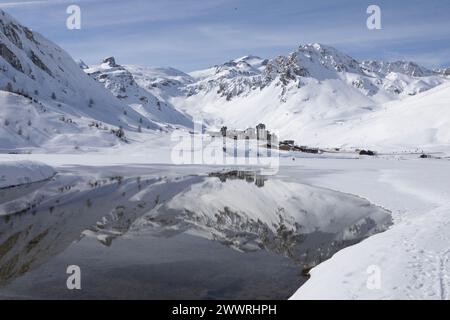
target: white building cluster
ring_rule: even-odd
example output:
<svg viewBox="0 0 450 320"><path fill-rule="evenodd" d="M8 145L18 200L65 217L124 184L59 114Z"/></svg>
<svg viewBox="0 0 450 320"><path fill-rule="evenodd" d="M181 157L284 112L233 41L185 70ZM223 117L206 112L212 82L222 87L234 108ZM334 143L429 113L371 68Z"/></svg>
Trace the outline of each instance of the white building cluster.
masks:
<svg viewBox="0 0 450 320"><path fill-rule="evenodd" d="M267 141L271 145L278 145L278 137L265 128L267 127L263 124L259 124L254 128L248 128L244 130L229 129L225 126L221 128L219 132L207 132L213 137L219 137L232 139L237 140L250 140Z"/></svg>

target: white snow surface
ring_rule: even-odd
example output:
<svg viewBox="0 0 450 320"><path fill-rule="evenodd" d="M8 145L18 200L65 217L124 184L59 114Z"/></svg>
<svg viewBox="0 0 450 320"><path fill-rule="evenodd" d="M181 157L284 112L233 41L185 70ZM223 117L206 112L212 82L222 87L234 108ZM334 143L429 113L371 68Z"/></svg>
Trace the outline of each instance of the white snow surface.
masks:
<svg viewBox="0 0 450 320"><path fill-rule="evenodd" d="M16 161L12 162L4 161L0 161L0 188L4 188L22 185L45 180L53 176L55 172L53 168L43 163L34 161Z"/></svg>
<svg viewBox="0 0 450 320"><path fill-rule="evenodd" d="M290 175L298 177L303 174L304 180L315 185L358 195L392 211L394 224L389 230L371 237L356 245L341 250L330 259L312 269L310 279L293 295L291 299L450 299L450 182L450 162L439 160L394 160L390 159L344 160L316 160L302 159L300 167L291 167L288 171ZM380 288L375 288L367 285L374 265L380 272Z"/></svg>

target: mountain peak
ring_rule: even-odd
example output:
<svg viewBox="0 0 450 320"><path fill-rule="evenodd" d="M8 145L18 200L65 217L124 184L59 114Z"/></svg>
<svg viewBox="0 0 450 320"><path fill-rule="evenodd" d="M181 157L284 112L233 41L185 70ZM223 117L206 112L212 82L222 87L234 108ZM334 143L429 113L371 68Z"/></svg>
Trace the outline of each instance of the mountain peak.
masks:
<svg viewBox="0 0 450 320"><path fill-rule="evenodd" d="M81 59L79 59L76 61L77 63L80 67L80 68L84 70L84 69L88 69L90 67Z"/></svg>
<svg viewBox="0 0 450 320"><path fill-rule="evenodd" d="M326 54L338 56L344 56L349 57L348 55L341 52L337 49L331 46L315 42L317 43L301 44L299 45L297 51L313 51L323 55L324 54Z"/></svg>
<svg viewBox="0 0 450 320"><path fill-rule="evenodd" d="M317 51L324 50L328 50L333 49L331 50L336 50L336 49L327 45L325 45L321 43L315 42L316 43L301 44L300 43L299 48L306 49L313 49Z"/></svg>
<svg viewBox="0 0 450 320"><path fill-rule="evenodd" d="M349 72L357 74L363 74L362 70L358 61L332 47L317 43L299 45L296 51L292 52L286 56L280 56L269 61L266 70L266 75L268 79L274 79L281 74L282 83L287 83L291 80L295 80L297 76L304 77L312 77L318 79L322 79L336 77L335 72Z"/></svg>
<svg viewBox="0 0 450 320"><path fill-rule="evenodd" d="M232 61L237 62L246 62L250 64L251 64L252 61L262 61L263 59L258 56L252 55L247 55L243 56Z"/></svg>
<svg viewBox="0 0 450 320"><path fill-rule="evenodd" d="M110 67L119 67L118 63L117 65L115 59L112 55L111 57L109 57L105 58L102 62L104 64L106 64Z"/></svg>

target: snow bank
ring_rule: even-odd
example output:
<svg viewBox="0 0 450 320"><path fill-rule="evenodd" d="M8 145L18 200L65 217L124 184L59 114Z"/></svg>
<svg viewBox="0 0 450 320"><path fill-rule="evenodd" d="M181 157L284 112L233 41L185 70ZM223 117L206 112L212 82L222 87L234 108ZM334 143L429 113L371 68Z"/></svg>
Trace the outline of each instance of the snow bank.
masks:
<svg viewBox="0 0 450 320"><path fill-rule="evenodd" d="M304 183L358 195L391 211L395 223L389 230L371 237L353 246L348 247L338 252L330 259L323 262L311 270L311 278L293 295L291 299L428 299L450 299L450 185L450 161L442 160L419 160L397 161L377 159L355 160L318 160L302 159L302 169L292 167L284 174L296 177ZM310 175L305 177L309 170Z"/></svg>
<svg viewBox="0 0 450 320"><path fill-rule="evenodd" d="M39 162L29 161L15 161L13 162L0 162L0 188L4 188L9 187L41 181L49 178L53 176L55 172L52 167L45 164Z"/></svg>

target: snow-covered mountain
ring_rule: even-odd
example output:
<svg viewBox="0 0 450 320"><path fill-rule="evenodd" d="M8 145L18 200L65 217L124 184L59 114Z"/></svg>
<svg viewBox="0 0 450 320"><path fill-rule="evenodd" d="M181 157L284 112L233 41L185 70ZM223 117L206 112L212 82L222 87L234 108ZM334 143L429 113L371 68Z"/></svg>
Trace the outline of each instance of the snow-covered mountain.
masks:
<svg viewBox="0 0 450 320"><path fill-rule="evenodd" d="M0 12L0 86L3 90L0 94L1 105L0 114L1 121L0 134L1 149L7 149L51 146L55 151L60 148L69 148L76 149L82 146L93 147L106 146L119 143L121 138L120 129L136 131L140 123L141 114L133 110L126 111L126 106L98 83L85 74L66 52L40 35L21 25L4 12ZM158 125L149 119L145 119L149 128L158 129Z"/></svg>
<svg viewBox="0 0 450 320"><path fill-rule="evenodd" d="M55 152L69 149L76 150L82 147L106 147L125 142L124 132L138 132L140 127L152 130L160 129L162 124L156 123L153 119L164 122L176 121L181 122L186 119L171 108L166 118L162 117L157 118L136 108L132 108L112 94L99 83L87 75L80 67L86 65L77 63L62 49L39 34L23 26L3 11L0 11L0 123L0 150L44 148Z"/></svg>
<svg viewBox="0 0 450 320"><path fill-rule="evenodd" d="M136 82L132 73L123 66L117 64L114 57L106 58L99 66L84 67L83 63L80 64L84 71L96 80L104 85L106 89L110 90L114 96L126 103L132 109L142 115L139 121L144 126L144 119L149 119L160 124L161 126L168 125L175 125L189 127L191 126L191 121L188 117L177 110L142 87ZM166 82L170 84L169 80L165 80ZM166 83L161 84L166 86Z"/></svg>
<svg viewBox="0 0 450 320"><path fill-rule="evenodd" d="M347 55L331 47L316 43L314 44L302 45L295 51L286 56L281 56L268 60L252 56L248 56L228 62L222 65L203 70L190 73L197 81L187 89L189 95L210 91L219 88L218 93L230 100L238 96L244 96L250 94L252 90L265 88L273 82L285 89L292 83L297 84L298 89L307 84L301 79L314 79L318 81L333 80L340 80L357 89L367 96L381 101L393 99L407 95L413 95L421 91L425 91L443 82L437 73L420 66L412 62L405 61L389 62L367 61L359 62Z"/></svg>
<svg viewBox="0 0 450 320"><path fill-rule="evenodd" d="M269 59L246 56L209 68L188 74L172 68L157 68L117 64L114 58L107 58L100 65L88 67L82 60L76 62L60 48L40 35L21 25L4 12L0 11L0 139L0 152L39 148L54 152L73 150L86 151L137 140L146 141L158 132L190 127L193 117L202 118L210 129L216 129L222 125L242 129L263 122L282 139L294 139L300 144L328 147L367 147L372 146L391 147L394 143L397 148L422 147L424 143L430 146L435 143L448 144L445 138L450 130L440 125L442 121L434 117L440 112L446 112L446 105L442 98L449 89L441 84L449 83L448 69L433 71L408 61L387 62L377 61L359 61L331 47L316 43L300 46L290 54ZM406 130L397 130L386 125L396 126L403 121L404 115L392 111L395 105L418 105L426 103L422 108L407 109L411 125L416 124L418 132L431 132L428 139L413 140ZM381 134L375 128L387 129L387 135Z"/></svg>
<svg viewBox="0 0 450 320"><path fill-rule="evenodd" d="M422 93L449 81L444 72L433 71L408 61L387 62L369 61L360 62L349 56L331 47L316 43L300 46L293 53L271 59L264 59L253 56L247 56L210 68L189 73L192 79L179 83L176 90L172 87L161 96L169 103L195 117L203 118L211 127L217 128L223 124L236 128L252 127L261 122L265 123L270 129L278 131L281 138L294 139L301 143L332 147L338 141L344 145L368 146L362 139L339 139L326 133L348 122L370 118L377 114L381 116L386 108L384 104L394 101L411 101ZM425 129L433 128L434 124L421 121L423 110L417 110L417 121ZM404 146L419 145L405 138ZM346 137L357 136L357 132L346 132ZM376 135L366 142L378 143ZM145 72L140 71L140 77L145 79Z"/></svg>

